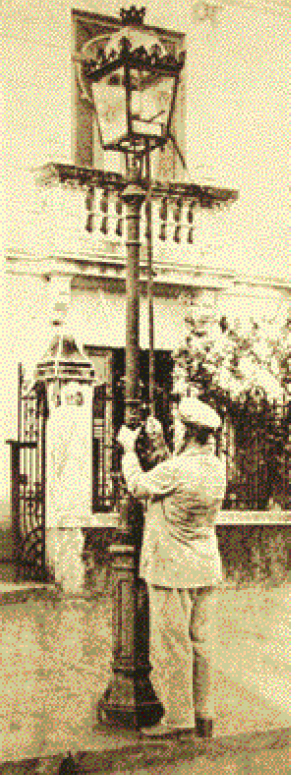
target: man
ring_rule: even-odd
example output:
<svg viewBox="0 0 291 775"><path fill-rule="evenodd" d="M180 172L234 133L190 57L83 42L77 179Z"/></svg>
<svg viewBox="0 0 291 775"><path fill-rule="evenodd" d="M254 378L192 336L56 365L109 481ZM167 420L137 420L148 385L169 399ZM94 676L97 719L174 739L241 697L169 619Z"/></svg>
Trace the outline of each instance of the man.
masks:
<svg viewBox="0 0 291 775"><path fill-rule="evenodd" d="M199 736L208 737L212 735L214 704L211 662L215 634L215 590L221 578L221 564L215 530L215 522L225 494L225 466L214 454L214 434L220 424L220 418L212 408L195 398L182 398L174 423L175 451L173 456L146 472L142 471L134 449L139 430L134 431L122 426L118 439L124 448L122 467L129 492L136 498L149 497L150 503L146 518L140 562L140 576L146 580L149 592L151 645L156 655L154 662L159 678L161 699L165 713L159 724L140 731L149 737L159 737L195 728Z"/></svg>

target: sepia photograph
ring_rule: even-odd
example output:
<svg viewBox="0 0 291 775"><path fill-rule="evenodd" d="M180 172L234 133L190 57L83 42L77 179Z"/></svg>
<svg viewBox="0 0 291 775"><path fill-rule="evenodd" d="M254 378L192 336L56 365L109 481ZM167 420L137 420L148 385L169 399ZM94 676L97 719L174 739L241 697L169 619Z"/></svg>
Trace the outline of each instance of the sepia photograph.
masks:
<svg viewBox="0 0 291 775"><path fill-rule="evenodd" d="M148 0L142 5L123 0L4 0L1 33L2 182L1 343L0 608L1 616L0 775L270 775L290 772L291 690L290 315L290 166L289 135L291 0Z"/></svg>

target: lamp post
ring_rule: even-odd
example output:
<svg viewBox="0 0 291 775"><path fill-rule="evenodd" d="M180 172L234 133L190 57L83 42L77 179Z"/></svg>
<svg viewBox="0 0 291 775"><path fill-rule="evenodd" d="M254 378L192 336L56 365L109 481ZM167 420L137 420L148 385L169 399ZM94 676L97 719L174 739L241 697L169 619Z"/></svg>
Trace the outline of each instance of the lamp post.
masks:
<svg viewBox="0 0 291 775"><path fill-rule="evenodd" d="M149 185L149 162L151 150L164 146L168 139L176 99L180 73L184 63L184 53L177 59L167 53L156 34L143 27L144 9L138 10L133 6L127 11L121 10L121 27L98 53L96 61L90 60L84 63L84 76L91 84L100 139L104 149L124 153L126 158L127 184L121 195L126 204L127 233L126 238L127 255L126 264L126 352L125 419L127 425L135 429L140 422L139 377L139 265L140 243L140 209L146 197L146 189ZM127 544L112 546L114 610L113 631L113 676L98 706L100 719L127 724L134 727L154 723L161 717L163 710L151 685L150 678L147 595L144 583L138 579L138 559L142 525L142 506L127 495L123 505L123 516L127 533Z"/></svg>

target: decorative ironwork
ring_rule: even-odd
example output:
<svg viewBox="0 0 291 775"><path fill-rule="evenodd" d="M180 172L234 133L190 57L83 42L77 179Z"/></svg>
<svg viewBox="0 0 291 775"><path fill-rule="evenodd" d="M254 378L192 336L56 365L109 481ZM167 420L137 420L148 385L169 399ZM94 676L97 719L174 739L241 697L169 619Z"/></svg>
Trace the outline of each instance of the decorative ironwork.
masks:
<svg viewBox="0 0 291 775"><path fill-rule="evenodd" d="M22 540L21 547L21 575L24 580L31 580L44 581L46 577L45 571L43 567L43 556L44 552L43 541L43 534L42 527L41 525L28 532L26 537Z"/></svg>
<svg viewBox="0 0 291 775"><path fill-rule="evenodd" d="M121 8L120 13L121 21L123 26L129 25L138 26L142 26L146 11L145 5L139 9L135 8L137 7L133 5L129 9Z"/></svg>
<svg viewBox="0 0 291 775"><path fill-rule="evenodd" d="M142 27L146 8L137 9L134 5L128 9L121 9L120 13L121 21L121 27L106 44L99 46L96 52L95 58L78 53L73 56L73 60L82 66L85 78L94 81L99 81L103 76L112 72L118 67L124 65L142 70L146 70L165 73L174 75L179 74L184 65L186 53L181 51L177 58L171 53L167 52L157 37L152 34L147 34L142 39L139 31ZM146 34L147 29L143 28Z"/></svg>
<svg viewBox="0 0 291 775"><path fill-rule="evenodd" d="M163 54L163 48L156 45L152 46L148 52L143 45L133 49L129 39L124 37L119 40L118 50L111 48L108 55L105 50L100 48L97 52L97 59L82 59L85 77L92 81L100 80L106 75L124 65L141 70L141 68L150 70L154 68L156 73L161 73L170 75L174 75L182 70L185 60L185 52L181 52L177 59L172 55L168 53Z"/></svg>
<svg viewBox="0 0 291 775"><path fill-rule="evenodd" d="M113 510L114 502L114 494L111 476L112 466L112 428L111 423L112 405L112 396L109 395L109 384L105 384L98 386L94 389L93 408L93 512L100 512Z"/></svg>
<svg viewBox="0 0 291 775"><path fill-rule="evenodd" d="M18 440L9 442L11 446L12 472L12 518L15 547L15 558L18 576L27 579L42 581L46 579L45 556L45 468L46 446L46 420L47 412L45 388L40 382L29 389L25 383L23 371L20 366L19 373L18 396Z"/></svg>

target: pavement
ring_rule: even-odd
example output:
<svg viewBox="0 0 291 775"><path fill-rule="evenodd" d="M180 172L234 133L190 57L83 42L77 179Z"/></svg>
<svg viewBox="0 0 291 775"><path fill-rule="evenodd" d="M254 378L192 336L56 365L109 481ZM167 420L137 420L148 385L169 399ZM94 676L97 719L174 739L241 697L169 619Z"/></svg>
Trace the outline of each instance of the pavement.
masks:
<svg viewBox="0 0 291 775"><path fill-rule="evenodd" d="M64 596L53 586L30 584L0 586L2 633L0 772L6 775L22 773L58 773L61 761L70 749L80 773L154 773L189 775L232 773L239 775L285 773L289 754L291 721L290 674L290 583L277 588L221 589L219 605L219 637L215 668L216 723L213 741L201 741L191 734L178 739L151 741L142 739L137 731L101 726L96 717L97 702L109 681L111 657L111 603L108 594L94 598Z"/></svg>

